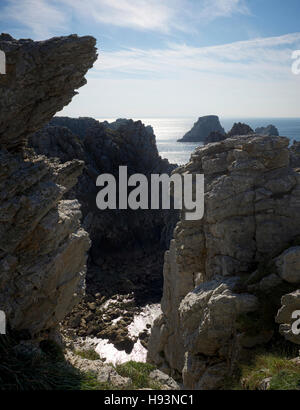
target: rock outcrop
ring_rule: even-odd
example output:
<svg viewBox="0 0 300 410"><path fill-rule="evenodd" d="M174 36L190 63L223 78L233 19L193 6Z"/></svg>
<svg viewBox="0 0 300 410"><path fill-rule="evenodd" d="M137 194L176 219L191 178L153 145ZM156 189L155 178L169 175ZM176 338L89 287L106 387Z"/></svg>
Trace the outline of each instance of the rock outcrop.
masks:
<svg viewBox="0 0 300 410"><path fill-rule="evenodd" d="M236 123L235 122L231 130L227 133L227 137L241 136L244 135L254 134L254 132L252 128L248 125L240 122Z"/></svg>
<svg viewBox="0 0 300 410"><path fill-rule="evenodd" d="M219 132L211 132L208 136L204 141L204 145L208 144L209 143L213 143L222 141L226 139L227 138L227 134Z"/></svg>
<svg viewBox="0 0 300 410"><path fill-rule="evenodd" d="M82 161L75 160L64 163L38 155L24 147L29 136L49 121L54 114L68 104L76 93L74 90L85 84L84 75L93 64L96 58L95 39L91 37L77 37L76 35L54 38L47 41L15 40L6 33L0 36L0 49L6 52L7 74L0 76L0 250L0 309L6 313L9 326L16 331L27 330L32 338L40 336L55 327L81 298L84 293L87 250L90 244L87 232L80 225L80 205L78 201L65 199L64 195L75 185L84 165Z"/></svg>
<svg viewBox="0 0 300 410"><path fill-rule="evenodd" d="M96 179L101 174L108 173L114 175L117 182L119 178L119 166L127 166L129 176L136 173L145 174L150 183L150 175L154 173L160 174L165 173L170 174L176 167L160 157L157 150L155 138L152 127L143 125L141 121L126 120L121 119L109 124L108 122L101 123L91 118L78 118L55 117L49 124L30 138L29 145L39 154L58 158L63 162L77 159L85 161L84 171L76 186L68 195L69 199L77 198L82 206L84 228L88 230L92 241L91 257L96 264L101 258L101 254L107 250L132 247L137 244L141 245L154 240L168 245L174 227L178 219L177 210L172 213L159 210L99 210L96 206L96 197L99 189L96 185Z"/></svg>
<svg viewBox="0 0 300 410"><path fill-rule="evenodd" d="M300 168L300 142L294 140L293 143L290 148L290 158L291 166L294 168Z"/></svg>
<svg viewBox="0 0 300 410"><path fill-rule="evenodd" d="M265 127L259 127L255 129L255 132L258 134L269 136L279 136L279 132L277 128L273 125L271 124Z"/></svg>
<svg viewBox="0 0 300 410"><path fill-rule="evenodd" d="M204 142L207 137L208 137L210 133L214 132L218 132L224 134L225 132L219 121L219 117L214 115L210 115L206 116L200 117L191 130L185 134L182 138L177 141L182 142Z"/></svg>
<svg viewBox="0 0 300 410"><path fill-rule="evenodd" d="M185 221L182 217L176 226L169 250L165 253L164 276L164 290L161 304L163 314L155 320L148 346L148 360L176 379L182 380L186 389L214 389L223 387L224 378L231 373L244 350L269 341L276 330L275 317L280 306L280 297L299 289L298 274L293 267L298 248L290 248L300 233L300 174L290 166L289 140L285 138L256 135L246 135L227 139L221 142L200 147L192 154L190 163L174 171L180 173L205 174L205 214L201 221Z"/></svg>
<svg viewBox="0 0 300 410"><path fill-rule="evenodd" d="M65 38L57 37L46 41L36 42L29 40L16 40L7 34L1 34L0 39L0 49L6 53L7 74L0 77L1 98L0 103L0 124L1 146L9 150L15 150L22 146L30 134L38 130L66 105L69 104L77 89L86 84L84 76L96 59L95 39L91 37L78 37L74 35Z"/></svg>

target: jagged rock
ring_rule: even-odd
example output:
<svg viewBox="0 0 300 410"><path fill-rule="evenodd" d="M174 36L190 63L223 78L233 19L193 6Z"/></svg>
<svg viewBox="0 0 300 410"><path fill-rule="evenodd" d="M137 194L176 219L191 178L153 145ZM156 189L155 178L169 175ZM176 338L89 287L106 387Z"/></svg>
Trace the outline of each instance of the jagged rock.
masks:
<svg viewBox="0 0 300 410"><path fill-rule="evenodd" d="M206 116L200 117L191 130L185 134L182 138L177 141L182 142L204 142L207 137L213 132L218 132L223 135L225 132L219 121L219 117L214 115L210 115Z"/></svg>
<svg viewBox="0 0 300 410"><path fill-rule="evenodd" d="M96 59L95 40L91 37L58 37L47 41L15 40L8 35L0 35L0 49L5 50L7 62L7 74L0 77L0 287L0 306L5 312L10 326L15 330L26 330L34 337L43 335L58 324L80 299L84 293L87 250L90 244L87 232L80 225L81 211L77 200L66 200L62 197L75 185L83 167L83 162L78 160L62 163L35 154L29 150L23 150L29 135L41 127L75 95L74 90L85 84L84 75Z"/></svg>
<svg viewBox="0 0 300 410"><path fill-rule="evenodd" d="M239 315L238 300L251 301L248 308L255 308L255 295L258 310L250 313L258 318L262 304L267 302L272 289L280 289L282 283L291 286L278 276L274 259L300 235L300 175L290 165L289 139L282 137L272 137L253 134L228 138L221 142L200 147L192 154L190 162L174 171L180 173L205 173L205 212L202 220L186 222L182 216L174 231L174 237L165 256L164 273L164 291L161 305L163 314L155 321L148 344L148 359L172 376L176 375L183 378L185 388L207 389L220 387L224 376L229 374L245 345L252 346L269 340L273 332L265 333L264 326L257 324L256 336L251 338L238 323ZM273 268L262 277L260 271L252 274L256 268L267 261L273 262ZM249 284L244 290L239 286L248 278ZM270 305L273 311L272 324L276 313L276 306Z"/></svg>
<svg viewBox="0 0 300 410"><path fill-rule="evenodd" d="M255 131L257 134L269 136L279 136L279 132L277 128L273 125L269 124L271 125L269 125L265 127L259 127L255 129Z"/></svg>
<svg viewBox="0 0 300 410"><path fill-rule="evenodd" d="M252 128L249 125L239 122L234 124L232 128L228 133L228 137L231 137L245 135L253 134L254 132ZM258 132L257 134L259 134Z"/></svg>
<svg viewBox="0 0 300 410"><path fill-rule="evenodd" d="M95 199L99 190L96 186L97 175L108 173L113 174L118 182L119 166L124 165L128 166L128 176L137 173L141 173L147 176L149 180L152 173L165 173L169 174L177 167L160 157L158 152L152 127L143 125L140 121L127 120L123 119L110 124L107 122L101 123L91 118L82 118L76 119L64 117L56 117L43 129L30 137L29 144L37 153L46 155L48 157L58 157L62 162L78 159L85 161L84 172L75 188L68 194L68 198L78 198L82 206L83 222L92 239L91 257L96 264L105 249L114 249L132 246L137 242L142 243L156 241L160 241L168 246L174 227L178 219L178 211L144 210L109 210L101 211L96 206Z"/></svg>
<svg viewBox="0 0 300 410"><path fill-rule="evenodd" d="M80 37L73 35L66 37L56 37L46 41L35 42L31 40L16 40L6 35L0 35L0 49L6 53L7 74L0 77L0 88L1 92L0 105L0 135L1 147L11 150L19 148L29 136L40 128L52 118L54 114L68 104L76 93L75 91L86 83L84 76L96 59L96 51L95 47L96 41L92 36Z"/></svg>
<svg viewBox="0 0 300 410"><path fill-rule="evenodd" d="M1 150L0 160L1 166L0 176L1 196L0 207L1 211L0 230L0 274L0 305L5 312L11 326L15 329L27 329L33 334L52 327L62 320L65 316L80 299L84 292L86 253L90 244L87 233L80 226L80 206L77 200L62 200L63 194L75 184L83 166L79 161L68 162L62 165L42 157L29 157L25 161L19 156Z"/></svg>
<svg viewBox="0 0 300 410"><path fill-rule="evenodd" d="M289 294L284 295L281 300L282 307L279 310L276 317L276 323L280 323L279 331L287 340L300 345L300 333L294 332L292 326L296 319L299 319L299 314L297 318L293 318L293 313L300 310L300 289L297 290ZM297 331L300 327L298 324Z"/></svg>

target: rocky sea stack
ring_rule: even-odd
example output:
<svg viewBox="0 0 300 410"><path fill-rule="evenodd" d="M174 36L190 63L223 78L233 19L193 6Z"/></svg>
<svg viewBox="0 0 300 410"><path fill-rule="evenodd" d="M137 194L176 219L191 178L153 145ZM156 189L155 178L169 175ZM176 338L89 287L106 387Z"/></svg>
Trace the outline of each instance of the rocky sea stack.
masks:
<svg viewBox="0 0 300 410"><path fill-rule="evenodd" d="M214 115L209 115L207 116L200 117L191 130L185 134L182 138L177 141L182 142L204 142L207 137L213 132L218 132L223 135L225 132L219 121L219 117Z"/></svg>
<svg viewBox="0 0 300 410"><path fill-rule="evenodd" d="M269 125L265 127L259 127L255 129L255 132L258 134L272 136L279 136L279 132L277 128L273 125Z"/></svg>

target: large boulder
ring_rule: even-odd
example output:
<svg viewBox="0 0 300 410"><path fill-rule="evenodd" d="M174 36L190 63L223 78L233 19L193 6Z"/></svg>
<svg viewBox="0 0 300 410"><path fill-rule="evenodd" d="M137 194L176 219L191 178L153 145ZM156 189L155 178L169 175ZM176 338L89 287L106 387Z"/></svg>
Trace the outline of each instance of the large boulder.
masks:
<svg viewBox="0 0 300 410"><path fill-rule="evenodd" d="M199 118L190 131L185 134L182 138L177 141L182 142L204 142L207 137L213 132L218 132L225 135L225 132L219 121L219 117L215 115L204 116Z"/></svg>

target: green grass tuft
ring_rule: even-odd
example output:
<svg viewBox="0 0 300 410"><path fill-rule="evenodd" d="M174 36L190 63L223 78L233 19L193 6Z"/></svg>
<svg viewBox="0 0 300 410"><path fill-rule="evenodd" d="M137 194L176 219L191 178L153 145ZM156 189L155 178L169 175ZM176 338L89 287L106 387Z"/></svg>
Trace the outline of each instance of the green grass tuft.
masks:
<svg viewBox="0 0 300 410"><path fill-rule="evenodd" d="M129 377L132 381L132 389L146 388L157 389L159 390L161 386L157 383L152 381L149 377L149 375L155 368L154 366L148 363L144 363L138 362L130 361L116 366L116 370L118 374L124 377Z"/></svg>
<svg viewBox="0 0 300 410"><path fill-rule="evenodd" d="M79 356L84 359L93 360L100 360L100 356L99 355L96 351L92 349L87 349L89 350L75 350L74 353L75 354Z"/></svg>
<svg viewBox="0 0 300 410"><path fill-rule="evenodd" d="M241 364L233 376L226 381L225 389L236 390L259 390L263 380L267 378L271 378L270 386L269 390L300 390L300 365L291 361L289 357L282 351L271 353L259 349L252 353L252 356L247 364Z"/></svg>

